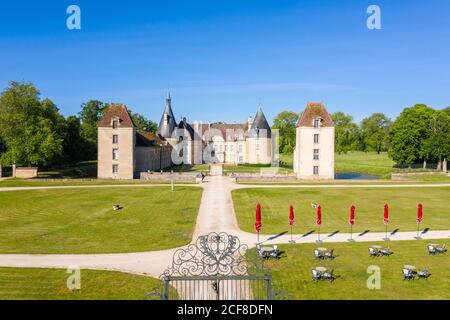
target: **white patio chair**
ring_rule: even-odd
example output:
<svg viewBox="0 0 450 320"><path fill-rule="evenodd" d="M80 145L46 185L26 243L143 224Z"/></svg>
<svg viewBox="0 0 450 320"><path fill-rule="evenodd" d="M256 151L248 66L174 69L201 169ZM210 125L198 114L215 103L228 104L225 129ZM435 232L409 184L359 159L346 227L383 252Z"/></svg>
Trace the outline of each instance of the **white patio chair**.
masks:
<svg viewBox="0 0 450 320"><path fill-rule="evenodd" d="M402 269L404 280L412 280L414 279L414 275L412 271L406 268L404 268Z"/></svg>
<svg viewBox="0 0 450 320"><path fill-rule="evenodd" d="M318 281L322 279L322 278L321 274L316 270L314 269L310 270L312 271L312 278L314 281Z"/></svg>
<svg viewBox="0 0 450 320"><path fill-rule="evenodd" d="M371 247L368 248L368 249L370 256L375 257L379 255L378 252L378 251Z"/></svg>
<svg viewBox="0 0 450 320"><path fill-rule="evenodd" d="M318 250L316 250L318 249L314 250L314 254L316 259L322 259L323 257L322 253Z"/></svg>
<svg viewBox="0 0 450 320"><path fill-rule="evenodd" d="M439 252L435 249L437 248L431 245L427 245L428 252L430 255L434 255L438 253Z"/></svg>

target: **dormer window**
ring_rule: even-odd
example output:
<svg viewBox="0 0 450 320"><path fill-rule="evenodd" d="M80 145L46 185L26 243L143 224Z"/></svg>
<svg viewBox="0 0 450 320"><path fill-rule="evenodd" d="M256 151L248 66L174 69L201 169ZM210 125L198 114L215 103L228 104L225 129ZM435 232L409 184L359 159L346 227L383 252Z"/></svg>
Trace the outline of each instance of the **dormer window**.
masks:
<svg viewBox="0 0 450 320"><path fill-rule="evenodd" d="M314 128L319 128L320 126L321 120L320 118L316 118L313 120L313 124Z"/></svg>
<svg viewBox="0 0 450 320"><path fill-rule="evenodd" d="M119 125L119 120L118 118L114 118L112 121L112 127L113 129L117 129Z"/></svg>

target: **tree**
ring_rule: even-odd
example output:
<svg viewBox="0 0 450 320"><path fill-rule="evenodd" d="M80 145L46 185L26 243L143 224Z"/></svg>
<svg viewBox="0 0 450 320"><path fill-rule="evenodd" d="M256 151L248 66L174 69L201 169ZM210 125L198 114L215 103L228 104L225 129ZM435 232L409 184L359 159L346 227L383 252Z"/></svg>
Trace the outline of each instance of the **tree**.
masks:
<svg viewBox="0 0 450 320"><path fill-rule="evenodd" d="M405 108L400 115L394 122L390 131L390 145L388 153L395 162L402 165L410 165L419 159L423 159L425 161L427 157L423 144L428 136L428 126L435 112L435 110L423 104L418 104L409 108Z"/></svg>
<svg viewBox="0 0 450 320"><path fill-rule="evenodd" d="M450 115L450 106L446 108L442 110L442 111L448 115L449 117Z"/></svg>
<svg viewBox="0 0 450 320"><path fill-rule="evenodd" d="M91 100L81 105L82 110L79 113L80 121L81 119L80 133L85 142L85 156L86 160L93 160L97 158L97 144L98 140L97 125L99 121L108 107L108 104L102 102L97 100Z"/></svg>
<svg viewBox="0 0 450 320"><path fill-rule="evenodd" d="M87 143L81 135L81 126L80 119L75 116L69 116L65 122L65 133L63 145L63 158L62 160L66 163L76 163L80 161L86 160L90 160L86 155L86 149L90 146L86 146Z"/></svg>
<svg viewBox="0 0 450 320"><path fill-rule="evenodd" d="M335 149L340 155L342 152L346 153L352 150L357 150L358 146L359 138L359 129L357 125L353 121L353 117L342 112L336 112L330 115L335 125Z"/></svg>
<svg viewBox="0 0 450 320"><path fill-rule="evenodd" d="M382 113L374 113L369 117L362 120L361 125L361 136L363 143L364 147L364 151L376 151L379 155L381 151L387 151L388 147L389 137L389 130L392 124L391 120Z"/></svg>
<svg viewBox="0 0 450 320"><path fill-rule="evenodd" d="M283 111L278 114L274 120L273 129L279 129L279 145L281 153L288 154L292 154L296 141L296 124L300 115L291 111Z"/></svg>
<svg viewBox="0 0 450 320"><path fill-rule="evenodd" d="M129 112L135 125L136 125L137 130L141 130L143 131L156 133L158 125L154 122L151 120L147 119L142 115L138 113L134 113L130 109Z"/></svg>
<svg viewBox="0 0 450 320"><path fill-rule="evenodd" d="M30 83L21 83L12 81L9 87L4 90L0 96L0 132L6 151L1 154L1 162L7 164L11 164L15 161L20 164L29 165L48 165L55 161L62 153L62 139L61 135L63 119L55 105L48 99L40 100L40 92Z"/></svg>
<svg viewBox="0 0 450 320"><path fill-rule="evenodd" d="M436 111L428 122L427 127L427 138L423 141L422 153L425 159L430 159L438 161L438 169L442 169L442 160L450 158L450 116L442 111Z"/></svg>

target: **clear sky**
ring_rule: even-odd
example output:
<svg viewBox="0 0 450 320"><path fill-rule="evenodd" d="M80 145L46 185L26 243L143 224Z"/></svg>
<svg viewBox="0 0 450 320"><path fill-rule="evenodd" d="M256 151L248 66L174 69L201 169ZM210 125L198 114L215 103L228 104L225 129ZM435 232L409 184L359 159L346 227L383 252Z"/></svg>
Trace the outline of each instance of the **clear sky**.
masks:
<svg viewBox="0 0 450 320"><path fill-rule="evenodd" d="M296 1L287 0L127 1L72 0L34 1L0 1L0 89L5 88L10 80L31 81L39 88L43 96L52 99L65 116L79 112L81 103L91 99L122 103L154 120L159 120L164 107L167 89L171 91L175 117L186 116L190 120L241 122L254 113L260 104L270 121L281 110L301 111L307 101L323 101L331 112L341 110L354 116L357 121L374 112L383 112L394 118L404 107L423 102L438 109L450 106L450 0L415 1L411 0L361 1L312 0ZM371 4L380 5L382 12L382 30L370 30L366 28L367 8ZM81 7L81 30L68 30L66 26L66 9L72 3Z"/></svg>

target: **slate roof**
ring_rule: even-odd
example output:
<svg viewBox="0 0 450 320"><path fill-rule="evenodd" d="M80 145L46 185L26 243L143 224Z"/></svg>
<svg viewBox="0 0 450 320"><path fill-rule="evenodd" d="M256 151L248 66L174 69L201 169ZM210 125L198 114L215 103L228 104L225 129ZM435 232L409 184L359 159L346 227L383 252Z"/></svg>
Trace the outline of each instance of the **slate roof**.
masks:
<svg viewBox="0 0 450 320"><path fill-rule="evenodd" d="M313 120L315 118L321 118L321 127L334 127L334 123L326 109L323 103L311 102L307 104L305 109L297 123L297 127L314 127Z"/></svg>
<svg viewBox="0 0 450 320"><path fill-rule="evenodd" d="M112 127L112 118L119 118L119 127L127 127L131 128L136 127L125 105L121 104L111 104L108 108L104 115L100 120L97 127Z"/></svg>
<svg viewBox="0 0 450 320"><path fill-rule="evenodd" d="M260 130L266 130L267 134L267 138L271 138L271 129L269 124L261 108L259 108L257 112L254 120L252 124L251 129L253 132L257 132Z"/></svg>
<svg viewBox="0 0 450 320"><path fill-rule="evenodd" d="M177 126L176 124L174 115L171 106L171 100L170 93L169 93L166 99L166 106L160 121L157 132L161 137L166 138L171 138L173 132ZM164 121L166 114L168 118L168 125L164 127Z"/></svg>

